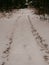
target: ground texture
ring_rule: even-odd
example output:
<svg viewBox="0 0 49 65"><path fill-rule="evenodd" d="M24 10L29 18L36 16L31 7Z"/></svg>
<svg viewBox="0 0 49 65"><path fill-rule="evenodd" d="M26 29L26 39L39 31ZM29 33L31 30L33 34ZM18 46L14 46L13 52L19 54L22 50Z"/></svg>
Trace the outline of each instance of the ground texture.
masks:
<svg viewBox="0 0 49 65"><path fill-rule="evenodd" d="M0 65L49 65L49 25L48 20L45 20L41 19L40 21L40 17L38 15L34 14L34 10L30 9L19 9L21 10L16 11L18 10L14 10L13 12L9 13L5 13L4 16L0 14Z"/></svg>

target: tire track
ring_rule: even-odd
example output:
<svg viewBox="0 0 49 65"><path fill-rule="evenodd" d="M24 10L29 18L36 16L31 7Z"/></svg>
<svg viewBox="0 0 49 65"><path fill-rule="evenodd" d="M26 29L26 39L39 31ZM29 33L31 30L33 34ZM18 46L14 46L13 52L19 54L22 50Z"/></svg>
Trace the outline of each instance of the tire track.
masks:
<svg viewBox="0 0 49 65"><path fill-rule="evenodd" d="M10 54L11 44L12 46L14 34L16 27L16 23L19 19L21 16L18 16L18 17L13 26L13 28L11 32L10 37L7 39L9 40L8 44L5 45L8 47L4 50L2 54L3 54L2 57L3 61L1 65L6 65L6 62L8 62L9 58L8 58Z"/></svg>
<svg viewBox="0 0 49 65"><path fill-rule="evenodd" d="M44 40L42 36L41 38L41 36L37 31L33 25L30 19L29 15L28 14L28 19L31 26L33 36L34 36L37 43L40 48L40 52L41 51L43 55L43 59L49 64L49 52L48 43L47 45L45 38Z"/></svg>

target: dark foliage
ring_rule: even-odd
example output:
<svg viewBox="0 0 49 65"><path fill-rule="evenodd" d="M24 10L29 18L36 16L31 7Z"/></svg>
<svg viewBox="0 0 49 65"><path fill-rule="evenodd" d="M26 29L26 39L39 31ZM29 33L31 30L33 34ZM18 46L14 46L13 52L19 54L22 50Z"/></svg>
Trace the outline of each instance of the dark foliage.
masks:
<svg viewBox="0 0 49 65"><path fill-rule="evenodd" d="M41 14L42 12L45 13L49 14L49 0L32 0L32 5L40 11Z"/></svg>
<svg viewBox="0 0 49 65"><path fill-rule="evenodd" d="M7 11L12 10L14 8L24 8L25 2L27 1L23 0L0 0L0 11L5 11L3 10Z"/></svg>
<svg viewBox="0 0 49 65"><path fill-rule="evenodd" d="M17 9L21 8L25 8L26 7L25 2L26 4L26 0L0 0L0 11L2 11L7 10L5 11L12 10L14 8L19 8ZM41 14L43 12L49 14L49 0L32 0L28 0L28 5L30 5L30 4L37 9L38 9L38 12L39 10ZM30 2L32 1L32 3Z"/></svg>

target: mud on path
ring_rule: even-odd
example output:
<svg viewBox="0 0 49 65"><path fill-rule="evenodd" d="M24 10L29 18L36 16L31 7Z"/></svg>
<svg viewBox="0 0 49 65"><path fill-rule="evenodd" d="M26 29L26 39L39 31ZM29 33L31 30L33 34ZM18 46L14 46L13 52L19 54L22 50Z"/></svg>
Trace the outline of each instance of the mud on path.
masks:
<svg viewBox="0 0 49 65"><path fill-rule="evenodd" d="M38 32L32 23L32 20L31 22L30 18L28 14L28 19L31 26L32 32L33 35L36 41L36 42L40 48L40 50L42 53L43 58L49 65L49 51L48 44L47 44L45 39L42 37L41 36L39 32L38 34Z"/></svg>
<svg viewBox="0 0 49 65"><path fill-rule="evenodd" d="M10 37L7 39L9 40L7 44L6 43L7 48L3 51L2 56L2 58L3 60L1 65L5 65L6 63L7 61L8 63L10 52L11 46L13 42L14 33L16 28L16 23L19 19L21 16L18 16L18 17L14 23L13 25L13 29L11 31Z"/></svg>

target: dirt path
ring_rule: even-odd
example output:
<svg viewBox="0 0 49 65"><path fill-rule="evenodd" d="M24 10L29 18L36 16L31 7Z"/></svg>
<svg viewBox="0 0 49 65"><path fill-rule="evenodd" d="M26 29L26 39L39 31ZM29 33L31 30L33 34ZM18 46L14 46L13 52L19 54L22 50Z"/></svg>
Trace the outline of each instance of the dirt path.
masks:
<svg viewBox="0 0 49 65"><path fill-rule="evenodd" d="M11 25L12 24L12 26L10 26L8 25L8 27L7 26L4 26L7 27L7 29L6 29L5 32L6 30L10 30L11 31L8 37L8 41L7 42L5 42L5 44L2 44L5 45L6 44L6 48L3 48L3 53L1 58L2 58L1 61L2 61L1 65L47 65L47 63L45 63L44 59L47 61L48 61L47 55L42 56L41 50L42 52L44 51L44 52L48 53L48 45L45 43L45 40L40 36L40 34L37 32L37 30L34 28L34 25L31 22L29 15L31 15L32 14L31 11L27 9L21 9L19 12L20 12L21 15L16 19L16 14L15 15L14 18L13 18L14 20L13 20L14 21L13 24L13 25L11 20L9 20L11 23L9 23ZM39 46L40 46L40 49L39 49ZM18 16L19 14L17 14ZM4 41L6 41L5 39ZM43 59L43 57L45 58ZM9 29L8 28L9 27ZM45 51L45 50L47 50ZM12 19L12 18L11 19ZM4 23L3 23L4 24ZM5 24L6 25L6 24ZM11 28L11 29L10 29ZM9 31L8 31L9 32ZM4 33L3 33L4 34ZM6 33L5 33L6 34Z"/></svg>
<svg viewBox="0 0 49 65"><path fill-rule="evenodd" d="M12 49L10 51L9 60L6 65L15 65L13 64L18 65L46 65L43 59L42 58L41 53L40 55L40 51L37 44L36 43L36 42L33 37L32 34L29 21L28 21L27 17L28 13L27 15L23 14L22 13L22 17L18 20L16 24L16 28L14 33L13 42L11 47ZM25 13L26 13L26 12L25 11ZM37 58L38 58L38 59L37 60ZM13 62L12 63L12 61L13 61Z"/></svg>

